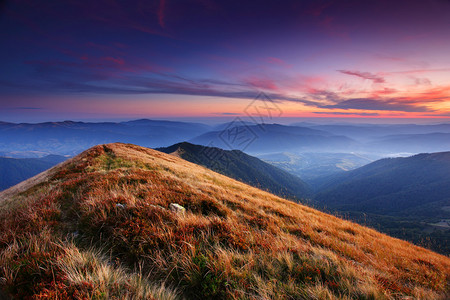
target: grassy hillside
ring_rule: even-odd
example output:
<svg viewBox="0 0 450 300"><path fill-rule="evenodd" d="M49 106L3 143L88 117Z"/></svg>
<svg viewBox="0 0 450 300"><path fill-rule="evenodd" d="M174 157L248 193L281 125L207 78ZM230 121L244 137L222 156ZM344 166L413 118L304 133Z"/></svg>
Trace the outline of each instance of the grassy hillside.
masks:
<svg viewBox="0 0 450 300"><path fill-rule="evenodd" d="M277 197L171 155L133 145L110 144L95 147L56 167L0 194L0 274L3 291L20 299L252 299L382 299L412 297L427 299L444 299L449 296L450 259L446 257L355 224ZM174 202L186 208L184 213L169 209Z"/></svg>
<svg viewBox="0 0 450 300"><path fill-rule="evenodd" d="M301 180L300 178L285 171L269 164L255 157L246 154L238 150L229 151L218 148L191 144L186 142L182 142L166 148L159 148L155 150L176 155L186 160L206 167L214 171L248 184L263 189L280 196L296 200L300 200L309 196L309 189L306 183Z"/></svg>

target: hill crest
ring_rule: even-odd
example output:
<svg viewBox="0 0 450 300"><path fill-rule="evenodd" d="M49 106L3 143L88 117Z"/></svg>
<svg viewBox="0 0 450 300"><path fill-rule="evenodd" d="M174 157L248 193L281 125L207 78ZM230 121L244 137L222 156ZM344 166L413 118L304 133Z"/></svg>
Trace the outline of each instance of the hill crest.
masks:
<svg viewBox="0 0 450 300"><path fill-rule="evenodd" d="M251 156L239 150L225 150L218 148L192 144L187 142L183 142L164 148L157 148L156 150L176 156L191 162L208 168L219 173L256 187L295 201L300 201L305 199L310 195L309 186L298 177L286 171L265 162L253 156Z"/></svg>

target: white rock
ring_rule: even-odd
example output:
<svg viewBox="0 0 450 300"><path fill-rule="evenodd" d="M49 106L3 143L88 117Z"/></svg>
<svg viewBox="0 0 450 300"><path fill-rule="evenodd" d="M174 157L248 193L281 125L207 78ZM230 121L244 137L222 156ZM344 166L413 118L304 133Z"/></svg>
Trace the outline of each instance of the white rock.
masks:
<svg viewBox="0 0 450 300"><path fill-rule="evenodd" d="M178 204L174 203L171 203L169 206L170 210L171 210L177 213L185 213L185 211L186 209L182 206Z"/></svg>

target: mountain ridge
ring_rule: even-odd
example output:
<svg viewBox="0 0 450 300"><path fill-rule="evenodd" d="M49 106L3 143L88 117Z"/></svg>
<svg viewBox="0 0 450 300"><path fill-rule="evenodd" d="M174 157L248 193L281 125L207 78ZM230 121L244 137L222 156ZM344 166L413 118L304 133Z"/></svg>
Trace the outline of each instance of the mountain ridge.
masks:
<svg viewBox="0 0 450 300"><path fill-rule="evenodd" d="M0 124L0 152L5 153L16 152L31 153L37 151L47 154L74 155L79 153L93 146L110 142L121 142L137 144L147 147L157 147L170 145L174 143L194 137L210 130L210 127L204 124L172 121L163 121L143 119L125 122L79 122L71 121L35 123L14 123Z"/></svg>
<svg viewBox="0 0 450 300"><path fill-rule="evenodd" d="M210 131L189 140L188 142L201 145L218 147L224 149L236 150L236 149L245 151L251 154L256 153L266 153L292 150L299 151L311 151L316 150L322 152L329 150L337 151L344 149L348 150L351 147L360 147L359 143L353 139L340 135L335 135L325 131L305 127L289 126L277 124L260 124L240 126L239 124L234 124L225 130L215 131Z"/></svg>
<svg viewBox="0 0 450 300"><path fill-rule="evenodd" d="M156 148L155 150L174 155L189 161L206 167L212 170L227 176L251 185L255 187L267 190L275 194L293 199L299 201L308 197L310 193L308 185L295 175L264 162L257 158L238 150L225 150L218 148L192 144L187 142L181 142L165 148Z"/></svg>

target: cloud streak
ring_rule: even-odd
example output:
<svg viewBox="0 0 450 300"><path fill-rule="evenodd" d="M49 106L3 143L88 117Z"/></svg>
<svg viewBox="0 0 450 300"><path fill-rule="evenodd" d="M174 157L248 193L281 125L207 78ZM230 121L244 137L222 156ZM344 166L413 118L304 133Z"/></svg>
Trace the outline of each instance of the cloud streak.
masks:
<svg viewBox="0 0 450 300"><path fill-rule="evenodd" d="M395 99L383 100L364 98L357 98L355 99L349 99L338 103L333 105L322 106L322 108L337 109L351 109L366 110L389 111L417 112L427 112L431 110L424 106L418 106L406 103L403 103Z"/></svg>
<svg viewBox="0 0 450 300"><path fill-rule="evenodd" d="M158 19L159 25L163 28L165 28L165 14L166 0L160 0L158 11Z"/></svg>
<svg viewBox="0 0 450 300"><path fill-rule="evenodd" d="M350 112L313 112L314 114L325 115L350 115L367 116L378 116L381 114L377 113L368 113Z"/></svg>
<svg viewBox="0 0 450 300"><path fill-rule="evenodd" d="M370 80L374 82L375 83L384 83L386 82L384 78L375 74L368 72L353 71L347 70L339 70L337 71L343 74L354 76L364 79Z"/></svg>

